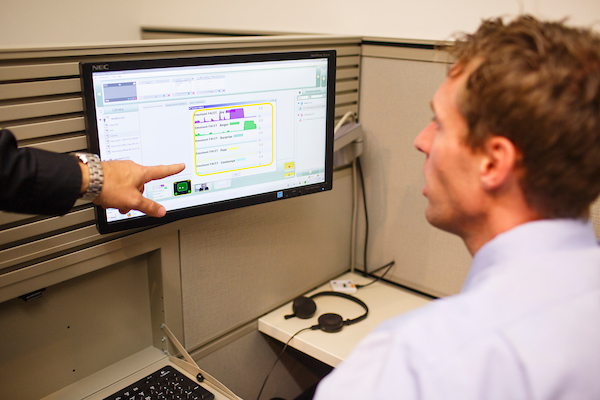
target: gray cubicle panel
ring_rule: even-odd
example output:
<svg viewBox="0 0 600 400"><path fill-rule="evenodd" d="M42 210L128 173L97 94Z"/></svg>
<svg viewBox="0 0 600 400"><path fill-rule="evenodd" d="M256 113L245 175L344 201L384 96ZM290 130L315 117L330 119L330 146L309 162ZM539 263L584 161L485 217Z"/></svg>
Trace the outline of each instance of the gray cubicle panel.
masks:
<svg viewBox="0 0 600 400"><path fill-rule="evenodd" d="M429 104L437 88L445 78L449 60L445 53L433 49L433 43L420 43L372 38L365 38L361 70L360 116L365 132L365 152L363 156L369 213L368 269L372 270L392 260L396 260L396 265L386 277L397 282L435 296L441 296L457 292L462 284L470 263L470 257L459 239L429 226L424 216L426 200L422 195L424 155L415 150L413 143L415 137L430 121L432 116ZM363 252L362 235L358 239L358 253ZM362 232L363 222L357 232ZM362 258L358 257L362 268Z"/></svg>
<svg viewBox="0 0 600 400"><path fill-rule="evenodd" d="M352 178L348 169L334 172L333 191L198 217L151 229L107 235L97 234L91 204L79 201L64 217L46 217L0 212L0 319L4 325L0 332L0 385L3 397L26 399L40 398L84 379L121 359L132 357L150 347L173 349L163 341L158 322L164 321L205 369L243 398L254 398L278 351L277 344L256 332L256 321L259 316L349 268ZM158 40L88 46L0 49L0 126L12 129L20 145L62 152L86 149L78 64L82 60L205 56L221 54L337 49L336 119L350 111L357 114L359 93L360 37L306 35L300 36L248 37L212 39ZM266 389L264 394L294 397L319 378L292 358L279 373L279 385ZM41 298L26 302L17 297L44 288Z"/></svg>
<svg viewBox="0 0 600 400"><path fill-rule="evenodd" d="M424 218L426 199L422 196L424 155L415 150L413 142L417 134L431 121L432 115L429 104L437 88L444 81L450 60L443 51L434 50L434 45L443 47L446 43L374 38L364 38L361 67L360 117L365 133L365 152L363 156L369 214L368 269L372 270L392 260L397 264L385 278L435 296L445 296L459 292L470 266L471 258L460 239L430 226ZM357 250L358 269L363 267L362 257L364 234L364 220L359 224ZM600 238L600 202L596 201L592 209L592 217L598 238Z"/></svg>

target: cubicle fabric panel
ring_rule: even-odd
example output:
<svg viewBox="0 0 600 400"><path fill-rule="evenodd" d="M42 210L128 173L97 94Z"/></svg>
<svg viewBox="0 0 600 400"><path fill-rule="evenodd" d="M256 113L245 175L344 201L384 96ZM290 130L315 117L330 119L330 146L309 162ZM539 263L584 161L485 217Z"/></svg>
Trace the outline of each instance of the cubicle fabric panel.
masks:
<svg viewBox="0 0 600 400"><path fill-rule="evenodd" d="M432 115L429 104L435 92L446 76L449 60L445 53L434 49L434 43L383 40L364 38L361 73L360 116L366 136L365 143L364 165L369 213L368 269L372 270L392 260L396 260L396 265L386 277L396 282L435 296L445 296L459 292L470 267L471 259L462 241L457 237L441 231L429 225L424 215L427 200L421 195L424 184L423 172L424 155L415 150L413 142L418 133L431 121ZM364 221L360 221L357 254L358 268L363 269L362 257L364 234ZM597 235L600 239L600 203L596 201L591 212Z"/></svg>
<svg viewBox="0 0 600 400"><path fill-rule="evenodd" d="M352 194L352 181L350 169L334 172L334 190L322 194L301 197L282 202L253 206L251 212L244 209L234 210L223 215L216 214L188 221L180 228L182 287L186 348L193 350L274 309L330 279L348 270L350 261Z"/></svg>
<svg viewBox="0 0 600 400"><path fill-rule="evenodd" d="M11 129L17 138L19 145L66 153L87 149L78 64L81 61L204 56L243 53L336 49L338 55L337 64L336 119L348 111L358 113L358 83L360 59L360 38L343 36L280 36L276 37L244 37L215 39L155 40L121 44L57 48L51 47L20 49L0 49L0 127ZM0 212L0 274L16 269L47 257L96 243L114 239L124 234L99 235L94 225L94 213L90 202L78 201L72 210L63 217L44 217Z"/></svg>
<svg viewBox="0 0 600 400"><path fill-rule="evenodd" d="M424 155L415 150L413 142L416 136L431 120L430 102L437 88L444 80L447 69L446 57L431 48L403 47L395 43L371 43L364 46L361 75L360 114L366 136L365 142L364 167L367 202L369 209L369 238L367 250L367 268L372 270L393 260L397 263L386 277L396 282L435 296L445 296L459 291L470 264L470 257L464 245L458 238L430 226L424 216L426 200L421 194L424 183L423 172ZM359 223L358 255L363 251L364 223ZM359 270L363 268L363 257L357 256Z"/></svg>

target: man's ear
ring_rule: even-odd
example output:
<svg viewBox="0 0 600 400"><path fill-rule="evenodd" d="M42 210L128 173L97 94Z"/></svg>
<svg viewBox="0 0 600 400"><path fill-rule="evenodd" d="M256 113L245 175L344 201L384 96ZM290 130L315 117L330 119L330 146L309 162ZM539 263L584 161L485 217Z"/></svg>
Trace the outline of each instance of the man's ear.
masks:
<svg viewBox="0 0 600 400"><path fill-rule="evenodd" d="M487 190L497 190L514 178L517 168L518 161L520 157L520 153L513 143L507 138L500 136L493 136L487 140L484 146L480 169L480 177L483 187Z"/></svg>

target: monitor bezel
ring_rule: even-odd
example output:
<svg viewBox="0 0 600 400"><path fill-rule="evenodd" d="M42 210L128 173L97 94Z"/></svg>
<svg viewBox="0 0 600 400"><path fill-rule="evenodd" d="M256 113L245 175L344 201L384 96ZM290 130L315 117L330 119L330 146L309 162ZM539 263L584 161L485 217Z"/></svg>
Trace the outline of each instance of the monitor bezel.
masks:
<svg viewBox="0 0 600 400"><path fill-rule="evenodd" d="M80 76L83 95L83 105L88 151L99 155L99 141L92 73L99 71L112 71L154 68L182 67L212 65L250 63L255 62L301 60L324 58L328 59L327 84L325 165L324 182L279 190L212 203L193 206L176 210L170 210L162 219L145 216L131 218L108 223L106 210L100 206L94 205L96 225L98 231L102 234L165 224L187 218L270 202L278 200L331 190L333 177L333 154L335 107L336 50L320 50L314 51L243 54L179 58L135 59L108 61L80 62Z"/></svg>

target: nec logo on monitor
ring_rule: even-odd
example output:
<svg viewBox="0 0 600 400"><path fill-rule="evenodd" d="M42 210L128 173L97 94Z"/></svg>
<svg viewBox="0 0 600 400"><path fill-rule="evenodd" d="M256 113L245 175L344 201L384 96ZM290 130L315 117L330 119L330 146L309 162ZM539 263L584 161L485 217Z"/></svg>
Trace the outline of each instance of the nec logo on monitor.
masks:
<svg viewBox="0 0 600 400"><path fill-rule="evenodd" d="M101 64L97 65L93 65L92 68L93 71L105 71L109 69L109 65L107 64Z"/></svg>

